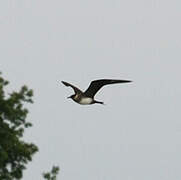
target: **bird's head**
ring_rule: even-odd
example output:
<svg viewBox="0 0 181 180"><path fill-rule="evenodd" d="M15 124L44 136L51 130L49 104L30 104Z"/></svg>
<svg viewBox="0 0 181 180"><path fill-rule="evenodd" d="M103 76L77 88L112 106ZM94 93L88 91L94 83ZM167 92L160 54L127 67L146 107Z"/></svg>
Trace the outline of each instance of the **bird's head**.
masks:
<svg viewBox="0 0 181 180"><path fill-rule="evenodd" d="M72 95L66 98L69 98L74 99L75 95L74 93L73 95Z"/></svg>

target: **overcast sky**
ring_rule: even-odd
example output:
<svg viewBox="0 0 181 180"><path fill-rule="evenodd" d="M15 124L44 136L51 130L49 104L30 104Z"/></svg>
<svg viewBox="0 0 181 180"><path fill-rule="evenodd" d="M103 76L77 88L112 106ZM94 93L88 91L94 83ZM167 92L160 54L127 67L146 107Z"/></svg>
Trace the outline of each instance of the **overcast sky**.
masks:
<svg viewBox="0 0 181 180"><path fill-rule="evenodd" d="M5 78L11 82L9 90L16 90L25 84L34 90L34 104L29 107L30 112L28 118L34 126L27 130L25 137L26 141L33 142L39 147L39 152L33 157L33 161L28 164L28 168L24 174L23 180L42 180L41 173L48 170L54 165L59 165L61 170L58 179L63 180L181 180L181 117L180 113L181 103L181 70L181 0L48 0L0 0L0 70ZM132 84L123 84L104 87L97 95L97 99L105 102L105 106L100 105L82 106L65 97L72 94L73 90L60 83L62 79L78 86L85 90L91 81L100 78L113 78L134 80Z"/></svg>

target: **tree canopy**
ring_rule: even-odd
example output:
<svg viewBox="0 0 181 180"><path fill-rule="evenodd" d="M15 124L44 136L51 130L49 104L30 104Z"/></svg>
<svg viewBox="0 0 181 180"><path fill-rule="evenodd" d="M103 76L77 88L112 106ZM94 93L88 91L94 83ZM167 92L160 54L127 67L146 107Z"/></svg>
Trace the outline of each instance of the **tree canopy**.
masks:
<svg viewBox="0 0 181 180"><path fill-rule="evenodd" d="M18 179L16 180L22 179L23 175L23 170L25 170L27 163L31 161L34 154L38 151L38 147L32 143L28 143L23 140L24 130L32 126L32 124L26 120L28 114L28 110L25 106L26 103L33 103L32 97L34 92L26 86L21 87L21 89L17 92L12 92L8 95L5 91L5 87L10 83L3 78L0 72L0 180L9 180ZM58 167L54 167L50 173L44 173L44 178L49 180L55 180L59 169Z"/></svg>

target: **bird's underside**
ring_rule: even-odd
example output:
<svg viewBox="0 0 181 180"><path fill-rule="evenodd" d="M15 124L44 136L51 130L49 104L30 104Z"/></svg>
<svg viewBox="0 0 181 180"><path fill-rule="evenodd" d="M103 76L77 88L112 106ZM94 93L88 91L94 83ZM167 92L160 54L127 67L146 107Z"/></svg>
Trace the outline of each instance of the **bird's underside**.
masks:
<svg viewBox="0 0 181 180"><path fill-rule="evenodd" d="M89 86L85 92L83 92L78 88L71 84L64 81L61 82L66 86L70 86L74 91L76 93L68 98L71 98L76 102L80 104L92 104L96 103L103 104L103 102L98 101L94 100L94 97L95 95L103 86L111 84L124 83L128 83L132 81L128 80L123 80L107 79L102 79L98 80L95 80L91 82Z"/></svg>

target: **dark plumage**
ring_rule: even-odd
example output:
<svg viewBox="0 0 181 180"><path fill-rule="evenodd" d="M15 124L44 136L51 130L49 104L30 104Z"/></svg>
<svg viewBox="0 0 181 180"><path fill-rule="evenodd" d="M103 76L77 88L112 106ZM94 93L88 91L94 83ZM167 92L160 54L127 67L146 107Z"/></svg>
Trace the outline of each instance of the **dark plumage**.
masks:
<svg viewBox="0 0 181 180"><path fill-rule="evenodd" d="M83 92L78 88L69 83L62 81L62 82L65 86L69 86L72 87L75 93L75 94L67 98L70 98L74 100L76 102L80 104L91 104L98 103L103 104L103 102L101 102L94 100L94 97L95 95L103 86L111 84L122 83L128 83L133 81L127 80L122 80L106 79L101 79L99 80L95 80L91 82L88 88L85 92Z"/></svg>

